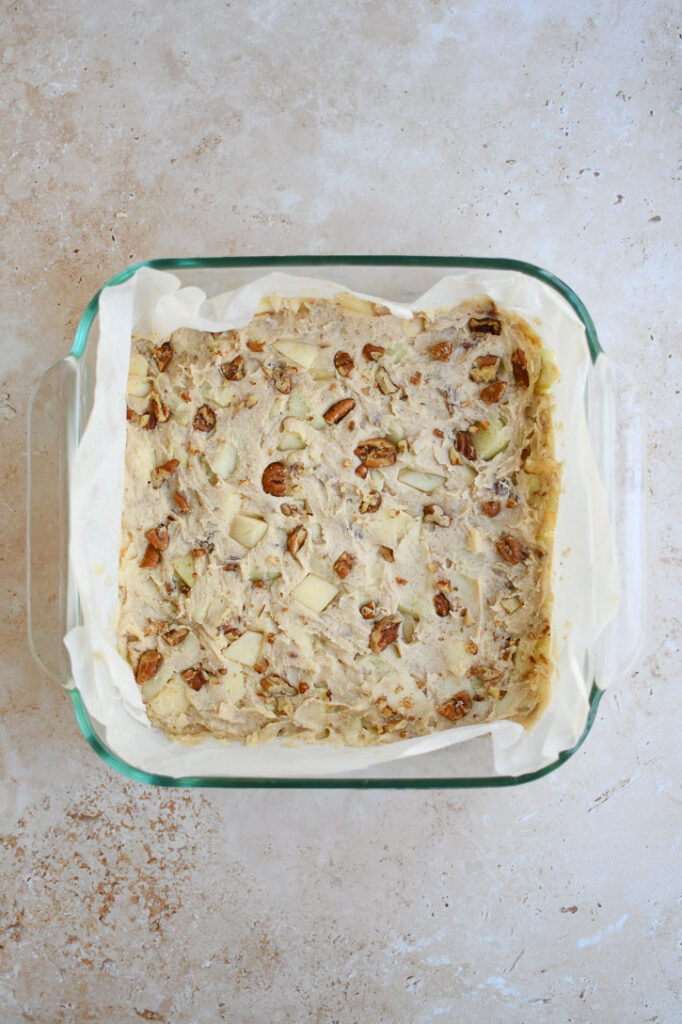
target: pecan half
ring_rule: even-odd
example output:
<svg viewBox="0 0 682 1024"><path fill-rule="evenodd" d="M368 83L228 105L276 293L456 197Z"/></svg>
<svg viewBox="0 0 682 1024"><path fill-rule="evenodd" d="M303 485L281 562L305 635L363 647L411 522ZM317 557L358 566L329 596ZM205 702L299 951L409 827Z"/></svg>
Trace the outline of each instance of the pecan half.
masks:
<svg viewBox="0 0 682 1024"><path fill-rule="evenodd" d="M262 475L262 487L265 492L276 497L283 497L286 492L287 469L284 463L280 462L273 462L266 467Z"/></svg>
<svg viewBox="0 0 682 1024"><path fill-rule="evenodd" d="M458 453L464 456L467 460L474 461L476 458L476 451L472 437L468 430L457 431L455 447Z"/></svg>
<svg viewBox="0 0 682 1024"><path fill-rule="evenodd" d="M449 527L451 522L450 516L445 513L439 505L426 505L423 511L423 518L425 523L432 523L440 527Z"/></svg>
<svg viewBox="0 0 682 1024"><path fill-rule="evenodd" d="M477 383L486 383L495 381L501 361L500 357L492 355L481 355L476 358L473 363L469 375L472 380Z"/></svg>
<svg viewBox="0 0 682 1024"><path fill-rule="evenodd" d="M189 634L189 629L185 627L175 627L168 630L162 634L164 640L171 646L175 646L182 642Z"/></svg>
<svg viewBox="0 0 682 1024"><path fill-rule="evenodd" d="M451 610L451 605L447 597L443 593L439 592L434 596L433 601L436 612L439 617L444 617L448 615Z"/></svg>
<svg viewBox="0 0 682 1024"><path fill-rule="evenodd" d="M338 423L355 407L355 400L349 398L345 398L333 404L323 415L324 420L331 425Z"/></svg>
<svg viewBox="0 0 682 1024"><path fill-rule="evenodd" d="M488 517L492 518L498 515L501 509L501 503L495 499L486 501L481 504L481 512Z"/></svg>
<svg viewBox="0 0 682 1024"><path fill-rule="evenodd" d="M195 416L193 423L194 429L209 433L216 427L216 414L209 405L205 404L200 407Z"/></svg>
<svg viewBox="0 0 682 1024"><path fill-rule="evenodd" d="M145 535L150 545L160 552L167 549L170 541L168 530L166 526L162 524L157 527L148 531Z"/></svg>
<svg viewBox="0 0 682 1024"><path fill-rule="evenodd" d="M182 672L182 677L193 690L198 691L209 682L202 669L198 667L191 667Z"/></svg>
<svg viewBox="0 0 682 1024"><path fill-rule="evenodd" d="M153 677L159 669L163 661L162 655L157 650L148 650L141 655L135 672L135 679L139 686Z"/></svg>
<svg viewBox="0 0 682 1024"><path fill-rule="evenodd" d="M453 345L451 341L441 341L432 346L429 351L432 359L439 361L446 361L450 359L453 349Z"/></svg>
<svg viewBox="0 0 682 1024"><path fill-rule="evenodd" d="M530 378L525 351L519 348L512 352L511 359L513 373L516 384L526 388L530 386Z"/></svg>
<svg viewBox="0 0 682 1024"><path fill-rule="evenodd" d="M383 366L378 366L375 376L375 384L382 394L387 395L396 393L399 389L390 378L386 370Z"/></svg>
<svg viewBox="0 0 682 1024"><path fill-rule="evenodd" d="M272 377L276 391L281 394L290 394L292 387L291 375L279 367L275 367L272 372Z"/></svg>
<svg viewBox="0 0 682 1024"><path fill-rule="evenodd" d="M339 375L346 378L349 377L355 366L354 361L350 355L350 354L342 350L340 350L335 353L333 363Z"/></svg>
<svg viewBox="0 0 682 1024"><path fill-rule="evenodd" d="M472 701L470 695L465 689L455 694L451 699L436 709L440 715L450 721L455 721L465 716L472 709Z"/></svg>
<svg viewBox="0 0 682 1024"><path fill-rule="evenodd" d="M370 649L376 653L380 652L384 650L397 639L400 627L400 619L395 616L387 616L379 620L375 625L370 633L369 644Z"/></svg>
<svg viewBox="0 0 682 1024"><path fill-rule="evenodd" d="M221 372L225 379L232 381L242 380L245 376L246 371L245 362L242 355L237 355L233 360L225 362L221 366Z"/></svg>
<svg viewBox="0 0 682 1024"><path fill-rule="evenodd" d="M354 450L354 454L360 459L361 463L369 468L375 468L389 466L395 463L397 454L397 447L387 438L378 437L369 439L361 443Z"/></svg>
<svg viewBox="0 0 682 1024"><path fill-rule="evenodd" d="M295 557L307 539L307 529L301 524L300 524L287 534L286 546L291 555Z"/></svg>
<svg viewBox="0 0 682 1024"><path fill-rule="evenodd" d="M154 568L158 566L161 560L161 556L159 550L150 543L147 546L145 550L144 555L140 563L140 568Z"/></svg>
<svg viewBox="0 0 682 1024"><path fill-rule="evenodd" d="M186 497L179 491L175 492L173 497L175 502L180 510L180 511L185 512L189 511L191 507L187 501Z"/></svg>
<svg viewBox="0 0 682 1024"><path fill-rule="evenodd" d="M394 553L393 549L388 546L383 545L379 547L379 552L382 558L386 561L390 563L394 563Z"/></svg>
<svg viewBox="0 0 682 1024"><path fill-rule="evenodd" d="M366 343L362 350L362 353L365 359L369 361L378 361L385 353L385 348L371 343Z"/></svg>
<svg viewBox="0 0 682 1024"><path fill-rule="evenodd" d="M374 490L363 496L358 510L363 514L373 513L377 511L381 504L382 499L381 495L378 491Z"/></svg>
<svg viewBox="0 0 682 1024"><path fill-rule="evenodd" d="M470 332L476 334L488 334L499 335L501 332L501 322L497 319L490 317L471 317L468 321L467 326Z"/></svg>
<svg viewBox="0 0 682 1024"><path fill-rule="evenodd" d="M365 620L369 620L374 618L376 614L376 607L374 601L366 603L360 607L360 613Z"/></svg>
<svg viewBox="0 0 682 1024"><path fill-rule="evenodd" d="M341 579L345 579L351 572L355 563L355 558L350 552L343 552L333 564L333 568L336 573Z"/></svg>
<svg viewBox="0 0 682 1024"><path fill-rule="evenodd" d="M479 396L482 400L488 404L496 403L502 396L508 384L504 381L499 381L488 385L481 390Z"/></svg>
<svg viewBox="0 0 682 1024"><path fill-rule="evenodd" d="M153 350L152 355L157 365L159 372L164 372L170 363L173 356L173 349L169 341L167 341Z"/></svg>
<svg viewBox="0 0 682 1024"><path fill-rule="evenodd" d="M153 488L158 489L168 479L175 473L179 465L179 460L175 459L171 459L151 470L150 479Z"/></svg>
<svg viewBox="0 0 682 1024"><path fill-rule="evenodd" d="M496 546L499 553L508 563L514 565L520 563L522 556L522 549L518 540L509 536L501 538L497 543Z"/></svg>

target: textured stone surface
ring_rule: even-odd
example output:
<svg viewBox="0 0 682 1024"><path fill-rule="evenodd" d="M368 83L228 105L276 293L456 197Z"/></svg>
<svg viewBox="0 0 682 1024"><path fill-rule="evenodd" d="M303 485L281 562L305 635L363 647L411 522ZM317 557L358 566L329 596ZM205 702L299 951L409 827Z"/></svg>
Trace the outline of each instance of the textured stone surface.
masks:
<svg viewBox="0 0 682 1024"><path fill-rule="evenodd" d="M0 61L3 133L0 413L4 537L0 554L5 615L0 625L4 670L0 704L0 1000L3 1022L159 1021L320 1022L471 1021L672 1024L681 1018L681 762L679 740L680 416L680 20L677 6L663 0L558 4L351 2L116 3L48 2L5 4ZM637 377L648 405L650 591L646 648L638 669L604 698L596 725L584 748L558 773L520 789L455 793L166 791L142 787L108 771L80 736L68 698L38 673L26 651L24 567L25 422L29 392L43 369L66 353L81 311L101 283L132 262L156 256L346 251L510 256L537 262L567 280L587 302L607 351Z"/></svg>

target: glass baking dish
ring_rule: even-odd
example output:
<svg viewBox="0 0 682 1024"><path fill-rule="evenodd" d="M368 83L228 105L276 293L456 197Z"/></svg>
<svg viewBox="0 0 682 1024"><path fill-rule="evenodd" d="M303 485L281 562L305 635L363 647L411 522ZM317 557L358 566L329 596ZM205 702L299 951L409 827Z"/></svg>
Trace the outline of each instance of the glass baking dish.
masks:
<svg viewBox="0 0 682 1024"><path fill-rule="evenodd" d="M452 269L514 271L538 280L558 292L582 322L592 365L584 397L590 439L605 488L618 552L621 598L617 612L590 652L585 677L592 681L587 720L580 740L542 769L518 776L495 774L489 740L484 737L362 771L323 777L174 777L152 773L129 764L108 747L101 726L90 715L72 678L63 636L80 622L78 596L68 565L69 508L68 491L72 460L92 408L98 340L98 291L81 317L70 353L45 373L33 393L29 414L28 533L28 611L30 648L40 668L69 692L80 731L103 760L131 778L152 784L183 787L458 788L517 785L546 775L571 757L590 733L605 686L626 673L637 657L643 637L644 599L643 487L644 461L643 416L639 391L627 375L603 355L591 317L579 297L555 276L535 266L513 260L437 257L365 256L286 256L282 257L193 258L156 260L130 267L106 283L105 288L125 282L141 265L174 273L184 286L197 285L209 296L241 286L269 272L281 270L333 280L353 290L410 303Z"/></svg>

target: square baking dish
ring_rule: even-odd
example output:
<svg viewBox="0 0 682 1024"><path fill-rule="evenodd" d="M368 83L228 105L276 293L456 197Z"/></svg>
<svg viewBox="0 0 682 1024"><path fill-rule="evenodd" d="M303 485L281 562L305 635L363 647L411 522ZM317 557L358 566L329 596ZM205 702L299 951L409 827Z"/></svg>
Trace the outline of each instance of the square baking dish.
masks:
<svg viewBox="0 0 682 1024"><path fill-rule="evenodd" d="M73 680L63 637L80 622L78 594L68 564L69 509L68 494L74 455L92 409L98 341L98 291L84 311L69 354L44 374L33 395L29 415L28 576L29 644L40 667L69 693L82 734L104 761L138 781L170 786L344 788L469 788L520 784L545 775L570 758L590 732L604 688L631 668L642 643L644 608L643 481L643 418L639 393L632 381L603 354L589 312L575 293L553 275L533 265L512 260L436 257L362 256L272 257L155 260L129 268L109 281L104 289L125 282L142 266L173 272L183 286L198 286L209 296L242 286L274 270L333 280L352 290L410 303L449 272L484 271L519 273L553 288L582 323L591 363L584 400L590 440L607 498L617 549L621 594L618 610L589 653L583 672L592 683L584 731L576 743L539 770L521 775L499 775L494 770L490 740L484 737L357 772L316 777L174 776L152 773L127 762L107 745L103 728L89 713Z"/></svg>

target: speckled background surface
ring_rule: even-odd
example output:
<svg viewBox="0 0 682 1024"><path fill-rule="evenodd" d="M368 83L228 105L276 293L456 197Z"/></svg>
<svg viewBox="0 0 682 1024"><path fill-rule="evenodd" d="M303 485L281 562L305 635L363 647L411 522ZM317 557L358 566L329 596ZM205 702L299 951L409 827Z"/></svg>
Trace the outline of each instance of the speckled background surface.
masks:
<svg viewBox="0 0 682 1024"><path fill-rule="evenodd" d="M3 517L0 727L0 999L2 1022L361 1022L674 1023L682 1019L682 801L679 733L680 433L680 38L679 7L665 0L575 3L297 2L145 3L27 2L2 6L2 238L0 407ZM29 392L43 369L67 352L80 313L99 285L128 264L158 255L388 252L513 256L543 265L568 281L587 302L606 350L636 376L648 406L648 636L639 669L606 696L588 743L560 772L517 790L467 792L173 792L143 787L108 771L80 736L68 698L33 667L25 643L24 534L26 415Z"/></svg>

